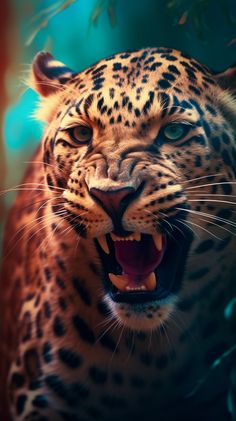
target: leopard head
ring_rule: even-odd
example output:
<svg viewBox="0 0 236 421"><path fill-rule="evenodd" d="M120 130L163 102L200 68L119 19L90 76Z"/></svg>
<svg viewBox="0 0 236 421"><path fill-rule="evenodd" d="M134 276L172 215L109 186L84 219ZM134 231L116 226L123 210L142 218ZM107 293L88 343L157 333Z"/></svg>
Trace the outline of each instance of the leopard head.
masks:
<svg viewBox="0 0 236 421"><path fill-rule="evenodd" d="M234 139L235 115L234 85L236 80L234 67L217 74L179 51L164 48L155 48L118 54L103 60L84 71L75 73L48 53L39 53L35 58L32 69L32 85L43 96L37 116L47 121L43 143L46 183L52 191L56 186L62 189L63 206L66 212L62 215L79 235L89 241L94 241L101 263L104 298L114 315L127 326L136 329L152 329L162 324L171 314L188 287L189 266L188 261L196 249L222 233L220 223L230 219L230 205L216 199L232 193L231 183L234 178L236 154ZM202 256L198 257L194 265L201 265Z"/></svg>

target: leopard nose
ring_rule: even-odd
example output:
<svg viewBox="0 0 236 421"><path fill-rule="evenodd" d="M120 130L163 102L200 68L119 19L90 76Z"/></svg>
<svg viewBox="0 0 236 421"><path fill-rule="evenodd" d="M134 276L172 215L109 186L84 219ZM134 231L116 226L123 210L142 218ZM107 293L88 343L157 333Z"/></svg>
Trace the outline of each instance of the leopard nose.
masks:
<svg viewBox="0 0 236 421"><path fill-rule="evenodd" d="M101 190L97 188L91 188L89 192L93 198L107 213L112 219L114 218L121 217L126 209L130 202L135 198L137 190L132 187L125 187L110 191Z"/></svg>

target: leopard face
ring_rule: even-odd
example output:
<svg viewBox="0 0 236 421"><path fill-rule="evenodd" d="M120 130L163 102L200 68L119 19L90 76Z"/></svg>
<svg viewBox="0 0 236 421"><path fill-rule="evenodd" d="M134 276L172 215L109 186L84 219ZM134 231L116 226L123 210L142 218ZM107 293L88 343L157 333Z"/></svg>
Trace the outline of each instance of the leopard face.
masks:
<svg viewBox="0 0 236 421"><path fill-rule="evenodd" d="M211 244L212 238L222 234L219 222L230 218L230 204L218 203L216 198L210 203L211 194L228 195L232 193L231 182L234 177L235 155L232 96L225 89L226 78L224 74L217 75L194 60L175 50L159 48L118 54L102 61L77 75L45 53L38 54L33 66L34 84L44 98L39 115L44 114L48 122L43 143L46 181L52 192L56 187L61 189L60 208L61 216L82 239L94 241L100 264L102 296L115 318L129 328L151 330L161 326L171 315L188 288L188 276L192 269L194 250ZM194 265L201 265L201 255L197 255ZM57 212L59 207L54 203L53 211Z"/></svg>

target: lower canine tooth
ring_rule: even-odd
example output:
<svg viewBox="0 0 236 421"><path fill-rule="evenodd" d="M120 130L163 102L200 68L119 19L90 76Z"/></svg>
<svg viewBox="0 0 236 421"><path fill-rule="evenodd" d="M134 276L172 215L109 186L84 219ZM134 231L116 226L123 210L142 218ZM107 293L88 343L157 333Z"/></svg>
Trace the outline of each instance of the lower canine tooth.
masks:
<svg viewBox="0 0 236 421"><path fill-rule="evenodd" d="M110 273L108 275L110 280L112 283L112 284L116 286L116 288L122 291L124 291L126 290L126 286L128 281L128 279L126 275L117 275Z"/></svg>
<svg viewBox="0 0 236 421"><path fill-rule="evenodd" d="M160 234L155 234L157 235L153 235L153 240L158 251L161 251L162 249L162 235Z"/></svg>
<svg viewBox="0 0 236 421"><path fill-rule="evenodd" d="M97 239L101 247L106 254L109 254L109 249L105 235L98 237Z"/></svg>
<svg viewBox="0 0 236 421"><path fill-rule="evenodd" d="M148 276L145 280L145 285L147 290L152 291L156 288L157 281L156 280L156 276L154 272L153 272L148 275Z"/></svg>

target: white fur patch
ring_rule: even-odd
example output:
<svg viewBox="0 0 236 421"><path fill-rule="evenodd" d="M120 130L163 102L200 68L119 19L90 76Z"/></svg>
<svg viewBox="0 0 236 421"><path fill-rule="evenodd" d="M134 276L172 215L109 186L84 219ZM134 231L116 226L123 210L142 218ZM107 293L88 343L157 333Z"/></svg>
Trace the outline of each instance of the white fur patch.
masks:
<svg viewBox="0 0 236 421"><path fill-rule="evenodd" d="M45 122L50 122L53 118L57 109L60 104L61 100L61 96L57 91L56 93L51 95L47 97L41 97L39 101L38 102L37 107L33 114L33 117L38 120Z"/></svg>
<svg viewBox="0 0 236 421"><path fill-rule="evenodd" d="M47 67L51 68L56 67L65 67L65 63L64 65L62 62L55 60L50 60L49 62L48 60Z"/></svg>

